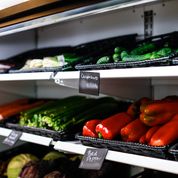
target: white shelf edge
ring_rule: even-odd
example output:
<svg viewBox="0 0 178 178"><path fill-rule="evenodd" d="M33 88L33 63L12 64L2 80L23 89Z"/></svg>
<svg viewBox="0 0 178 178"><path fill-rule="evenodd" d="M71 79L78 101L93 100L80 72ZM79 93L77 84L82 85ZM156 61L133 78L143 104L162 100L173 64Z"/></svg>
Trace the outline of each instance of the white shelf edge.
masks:
<svg viewBox="0 0 178 178"><path fill-rule="evenodd" d="M178 162L164 159L156 158L151 157L143 156L132 154L109 150L107 154L105 159L108 160L121 163L137 166L151 169L155 170L162 171L175 174L178 174L178 168L177 170L178 164ZM92 147L81 145L81 143L77 141L78 142L67 142L57 141L54 147L55 150L69 152L84 155L85 152L87 148L92 148Z"/></svg>
<svg viewBox="0 0 178 178"><path fill-rule="evenodd" d="M32 143L39 144L45 146L49 146L51 144L52 140L52 138L41 136L32 134L26 133L23 132L21 138L20 136L20 140ZM10 129L0 127L0 135L6 137L10 134L12 130Z"/></svg>
<svg viewBox="0 0 178 178"><path fill-rule="evenodd" d="M118 69L98 70L87 70L85 71L91 72L95 72L100 73L100 77L101 79L114 78L149 78L168 77L178 77L178 66L162 66L160 67L148 67L132 68ZM27 80L48 80L52 79L56 80L75 79L79 79L79 77L80 71L65 71L61 72L57 72L54 76L54 72L44 72L24 73L17 73L1 74L0 77L0 81L8 81Z"/></svg>
<svg viewBox="0 0 178 178"><path fill-rule="evenodd" d="M13 73L1 74L0 77L0 81L11 81L26 80L48 80L53 78L52 75L53 77L53 72L32 72L28 73Z"/></svg>
<svg viewBox="0 0 178 178"><path fill-rule="evenodd" d="M148 77L146 78L159 77L178 77L178 66L164 66L160 67L149 67L131 68L116 69L100 70L87 70L87 72L95 72L100 73L100 77L101 79L108 78L143 78ZM75 71L71 72L59 72L55 75L54 79L79 79L79 71Z"/></svg>
<svg viewBox="0 0 178 178"><path fill-rule="evenodd" d="M111 1L98 3L84 7L79 8L72 10L67 11L62 13L54 14L56 15L51 15L33 20L28 21L13 25L2 28L0 28L0 36L5 36L11 34L28 30L46 26L62 22L80 18L93 15L99 14L112 11L135 6L142 5L149 3L155 2L159 2L161 0L133 0L129 2L123 2L119 0L115 0Z"/></svg>

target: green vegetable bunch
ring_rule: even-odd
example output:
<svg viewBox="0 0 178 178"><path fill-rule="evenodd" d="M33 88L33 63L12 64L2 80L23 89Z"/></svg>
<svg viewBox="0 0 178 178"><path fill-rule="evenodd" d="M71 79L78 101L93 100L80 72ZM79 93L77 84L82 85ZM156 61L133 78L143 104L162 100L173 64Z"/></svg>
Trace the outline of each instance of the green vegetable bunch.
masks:
<svg viewBox="0 0 178 178"><path fill-rule="evenodd" d="M19 124L22 126L36 127L58 131L63 131L68 129L72 127L72 126L79 125L90 119L92 119L96 117L99 118L103 118L108 116L111 114L115 113L120 108L119 105L120 103L114 99L109 97L105 97L97 99L93 98L88 98L81 96L72 96L74 97L70 97L58 100L50 101L46 102L44 105L21 113L20 118Z"/></svg>

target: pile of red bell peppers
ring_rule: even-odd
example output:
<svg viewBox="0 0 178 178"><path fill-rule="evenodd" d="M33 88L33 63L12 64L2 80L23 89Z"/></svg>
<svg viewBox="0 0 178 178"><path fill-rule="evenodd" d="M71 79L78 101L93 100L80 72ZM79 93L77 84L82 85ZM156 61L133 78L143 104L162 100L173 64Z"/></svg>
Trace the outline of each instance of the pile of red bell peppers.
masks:
<svg viewBox="0 0 178 178"><path fill-rule="evenodd" d="M164 146L170 144L174 142L178 139L178 134L177 130L178 126L178 96L169 96L160 100L152 100L148 98L142 98L135 102L131 104L125 112L121 112L104 119L103 120L95 119L87 121L83 127L83 133L82 131L83 136L86 136L111 140L115 139L119 139L123 141L130 142L138 142L143 144L147 144L153 146Z"/></svg>

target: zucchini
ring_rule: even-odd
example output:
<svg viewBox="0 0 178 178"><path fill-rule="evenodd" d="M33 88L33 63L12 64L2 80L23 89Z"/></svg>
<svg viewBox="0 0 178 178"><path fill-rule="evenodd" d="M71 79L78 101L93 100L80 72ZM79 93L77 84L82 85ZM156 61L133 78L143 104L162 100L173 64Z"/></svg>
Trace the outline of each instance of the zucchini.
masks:
<svg viewBox="0 0 178 178"><path fill-rule="evenodd" d="M63 128L64 130L70 127L81 125L82 125L87 121L91 119L97 118L99 119L103 119L109 117L109 116L118 112L119 112L119 108L117 103L103 103L89 109L87 109L83 112L82 112L78 115L74 117L73 118L73 119L63 125Z"/></svg>
<svg viewBox="0 0 178 178"><path fill-rule="evenodd" d="M73 64L79 62L81 59L81 57L76 55L77 54L71 53L65 53L62 55L66 64Z"/></svg>

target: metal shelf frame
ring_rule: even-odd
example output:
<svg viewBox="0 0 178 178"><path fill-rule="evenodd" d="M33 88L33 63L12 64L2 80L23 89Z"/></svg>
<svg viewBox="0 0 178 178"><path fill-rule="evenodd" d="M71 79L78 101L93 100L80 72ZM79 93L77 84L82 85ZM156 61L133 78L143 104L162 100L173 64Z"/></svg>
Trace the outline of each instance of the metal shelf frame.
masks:
<svg viewBox="0 0 178 178"><path fill-rule="evenodd" d="M136 6L143 5L145 5L149 3L159 2L161 0L114 0L110 1L106 1L99 3L98 3L84 7L71 10L56 14L28 21L9 26L2 28L0 28L0 37L12 34L19 32L25 31L33 29L50 25L63 22L81 18L85 17L99 14L113 11Z"/></svg>

